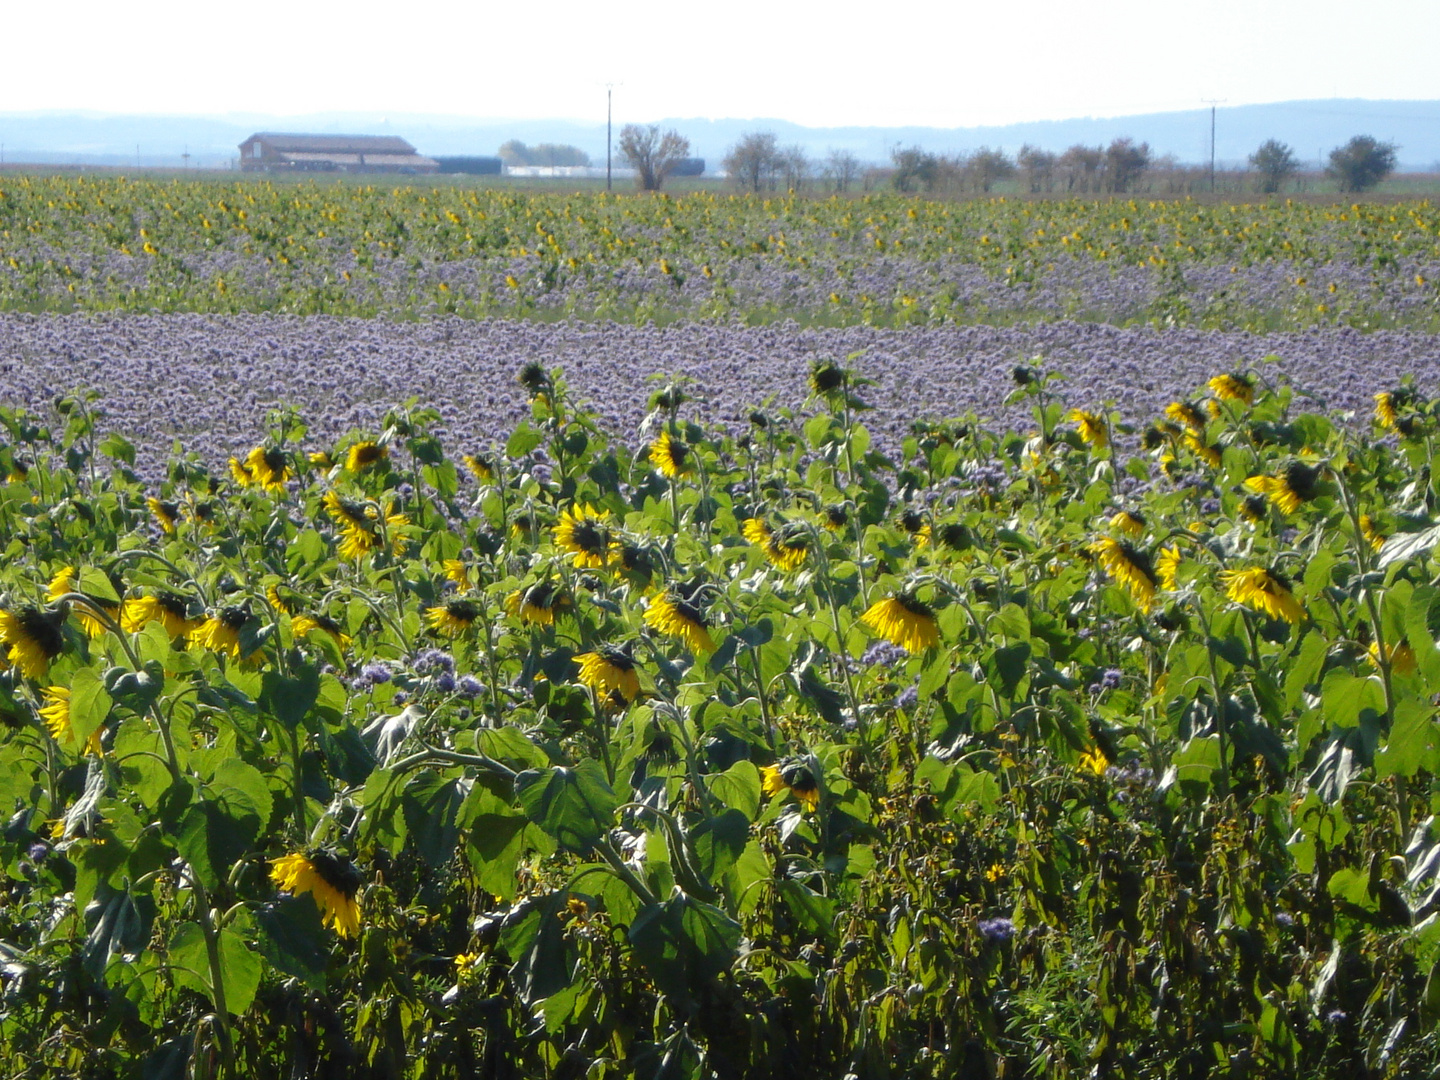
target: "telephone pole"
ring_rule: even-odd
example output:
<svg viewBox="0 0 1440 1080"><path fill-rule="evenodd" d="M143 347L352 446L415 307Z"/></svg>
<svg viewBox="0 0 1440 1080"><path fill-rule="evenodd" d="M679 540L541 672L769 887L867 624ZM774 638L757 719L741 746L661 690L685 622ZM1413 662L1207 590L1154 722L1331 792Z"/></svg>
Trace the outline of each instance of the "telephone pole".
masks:
<svg viewBox="0 0 1440 1080"><path fill-rule="evenodd" d="M606 192L612 191L612 141L611 137L612 123L613 89L616 84L607 82L607 141L606 164Z"/></svg>
<svg viewBox="0 0 1440 1080"><path fill-rule="evenodd" d="M1216 130L1216 107L1219 103L1223 103L1226 99L1201 99L1204 103L1209 104L1211 109L1210 144L1209 187L1212 196L1215 192L1216 144L1215 140Z"/></svg>

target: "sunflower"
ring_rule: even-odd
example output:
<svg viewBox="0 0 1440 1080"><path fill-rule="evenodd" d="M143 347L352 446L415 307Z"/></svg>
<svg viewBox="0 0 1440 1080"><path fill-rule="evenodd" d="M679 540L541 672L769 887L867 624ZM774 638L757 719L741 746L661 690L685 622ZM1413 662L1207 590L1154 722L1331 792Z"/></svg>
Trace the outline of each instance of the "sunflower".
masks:
<svg viewBox="0 0 1440 1080"><path fill-rule="evenodd" d="M932 609L906 590L873 603L860 617L860 621L888 641L913 653L921 652L938 644L939 638L938 626Z"/></svg>
<svg viewBox="0 0 1440 1080"><path fill-rule="evenodd" d="M700 609L674 592L668 590L650 603L643 617L647 625L660 632L674 635L683 639L692 653L714 652L715 645L708 630L708 622Z"/></svg>
<svg viewBox="0 0 1440 1080"><path fill-rule="evenodd" d="M307 456L308 463L320 470L327 470L333 467L334 460L330 453L322 450L310 452Z"/></svg>
<svg viewBox="0 0 1440 1080"><path fill-rule="evenodd" d="M796 569L803 563L810 546L809 536L802 523L792 523L777 531L772 530L768 522L760 518L745 519L742 525L742 536L752 544L762 548L769 562L787 572Z"/></svg>
<svg viewBox="0 0 1440 1080"><path fill-rule="evenodd" d="M5 647L0 653L7 661L16 665L24 676L38 680L45 672L50 662L63 652L64 642L62 628L64 621L64 610L42 610L33 606L25 606L14 612L0 610L0 645Z"/></svg>
<svg viewBox="0 0 1440 1080"><path fill-rule="evenodd" d="M530 512L523 512L518 514L512 519L510 527L511 535L518 540L535 540L542 525L537 516Z"/></svg>
<svg viewBox="0 0 1440 1080"><path fill-rule="evenodd" d="M462 455L462 462L477 480L483 483L489 483L495 479L495 469L494 462L486 456L477 454L473 455Z"/></svg>
<svg viewBox="0 0 1440 1080"><path fill-rule="evenodd" d="M291 626L293 636L298 637L317 631L328 634L336 643L342 651L348 649L352 643L352 637L345 633L338 622L322 614L303 614L293 618Z"/></svg>
<svg viewBox="0 0 1440 1080"><path fill-rule="evenodd" d="M1076 424L1079 436L1083 442L1098 449L1108 447L1110 440L1109 431L1103 418L1095 414L1077 408L1070 410L1065 419Z"/></svg>
<svg viewBox="0 0 1440 1080"><path fill-rule="evenodd" d="M1295 460L1287 466L1284 471L1274 476L1254 476L1246 480L1245 485L1251 491L1268 496L1272 503L1286 515L1294 514L1303 503L1311 501L1318 496L1317 483L1321 470L1321 466L1313 466Z"/></svg>
<svg viewBox="0 0 1440 1080"><path fill-rule="evenodd" d="M289 586L282 583L275 583L268 587L266 593L267 600L277 612L294 615L307 603L306 597Z"/></svg>
<svg viewBox="0 0 1440 1080"><path fill-rule="evenodd" d="M251 477L252 483L266 489L275 491L282 490L291 473L287 458L281 450L257 446L251 451L244 464Z"/></svg>
<svg viewBox="0 0 1440 1080"><path fill-rule="evenodd" d="M1213 469L1220 469L1222 462L1222 456L1218 447L1208 443L1199 435L1192 431L1186 431L1184 438L1185 445L1198 457Z"/></svg>
<svg viewBox="0 0 1440 1080"><path fill-rule="evenodd" d="M1267 501L1264 495L1255 494L1246 497L1240 502L1239 513L1243 518L1253 524L1262 524L1267 518Z"/></svg>
<svg viewBox="0 0 1440 1080"><path fill-rule="evenodd" d="M472 586L467 565L462 559L447 559L442 562L442 577L454 583L460 590L469 590Z"/></svg>
<svg viewBox="0 0 1440 1080"><path fill-rule="evenodd" d="M638 545L626 542L622 543L618 542L612 546L612 560L619 569L622 575L635 584L642 586L648 585L654 573L654 565L647 551Z"/></svg>
<svg viewBox="0 0 1440 1080"><path fill-rule="evenodd" d="M57 743L66 744L75 742L75 733L72 725L70 711L70 688L62 686L50 686L41 690L46 703L37 712L45 720L48 731ZM102 754L101 729L97 727L87 738L83 753L98 755Z"/></svg>
<svg viewBox="0 0 1440 1080"><path fill-rule="evenodd" d="M74 605L74 613L88 636L93 639L101 636L107 631L107 624L98 613L102 613L114 620L120 615L118 606L102 602L82 593L83 601ZM68 594L79 593L76 581L77 573L74 567L67 565L60 568L47 585L47 599L57 601Z"/></svg>
<svg viewBox="0 0 1440 1080"><path fill-rule="evenodd" d="M1221 572L1221 582L1226 588L1226 595L1233 602L1259 611L1272 619L1281 619L1295 624L1305 619L1305 610L1290 590L1288 581L1278 572L1261 567Z"/></svg>
<svg viewBox="0 0 1440 1080"><path fill-rule="evenodd" d="M1215 376L1209 380L1208 385L1219 399L1238 402L1248 406L1252 403L1254 395L1254 380L1240 372Z"/></svg>
<svg viewBox="0 0 1440 1080"><path fill-rule="evenodd" d="M1112 528L1129 536L1137 538L1143 535L1147 527L1147 522L1144 516L1137 511L1122 510L1111 517L1109 523Z"/></svg>
<svg viewBox="0 0 1440 1080"><path fill-rule="evenodd" d="M306 852L289 854L272 860L271 879L280 888L296 896L309 893L320 912L324 925L333 927L341 937L352 937L358 935L361 913L357 895L363 880L358 869L346 858L321 849L312 849Z"/></svg>
<svg viewBox="0 0 1440 1080"><path fill-rule="evenodd" d="M826 360L813 364L809 377L809 383L812 390L818 396L825 397L843 389L846 382L846 371L832 361Z"/></svg>
<svg viewBox="0 0 1440 1080"><path fill-rule="evenodd" d="M917 548L927 546L931 538L931 530L930 525L923 514L912 509L906 509L900 516L898 520L900 526L914 541Z"/></svg>
<svg viewBox="0 0 1440 1080"><path fill-rule="evenodd" d="M959 551L967 550L974 546L974 537L970 529L961 522L949 522L940 526L936 532L939 542L943 547Z"/></svg>
<svg viewBox="0 0 1440 1080"><path fill-rule="evenodd" d="M1379 529L1375 520L1371 515L1362 514L1359 519L1359 523L1361 535L1370 545L1373 551L1379 551L1384 544L1387 538Z"/></svg>
<svg viewBox="0 0 1440 1080"><path fill-rule="evenodd" d="M813 812L818 808L820 797L819 784L805 758L789 758L776 765L765 766L761 769L763 794L774 796L788 792L807 810Z"/></svg>
<svg viewBox="0 0 1440 1080"><path fill-rule="evenodd" d="M596 650L575 656L574 661L579 666L579 680L600 695L619 694L627 703L636 700L640 691L638 676L633 659L622 649L611 646L600 646Z"/></svg>
<svg viewBox="0 0 1440 1080"><path fill-rule="evenodd" d="M236 457L232 456L228 460L228 466L233 480L243 488L248 487L255 483L255 479L247 464Z"/></svg>
<svg viewBox="0 0 1440 1080"><path fill-rule="evenodd" d="M508 613L523 623L547 626L554 625L556 611L562 604L563 599L554 585L546 580L524 589L516 590L507 596L505 606Z"/></svg>
<svg viewBox="0 0 1440 1080"><path fill-rule="evenodd" d="M1174 591L1177 586L1177 576L1182 554L1177 546L1172 545L1168 547L1162 548L1155 562L1155 568L1160 587L1167 591Z"/></svg>
<svg viewBox="0 0 1440 1080"><path fill-rule="evenodd" d="M156 522L165 534L174 534L180 514L180 509L178 504L152 497L146 499L146 504Z"/></svg>
<svg viewBox="0 0 1440 1080"><path fill-rule="evenodd" d="M1374 415L1377 422L1382 428L1391 431L1399 430L1399 410L1409 405L1413 401L1414 391L1407 387L1403 387L1394 391L1380 392L1374 395L1375 406Z"/></svg>
<svg viewBox="0 0 1440 1080"><path fill-rule="evenodd" d="M409 523L407 515L394 513L392 504L386 503L383 507L344 499L332 490L324 495L323 504L327 512L340 526L341 542L337 551L343 559L359 559L372 550L379 540L378 525L383 515L385 527L395 531ZM397 556L404 551L405 539L397 534L392 534L391 544L392 552Z"/></svg>
<svg viewBox="0 0 1440 1080"><path fill-rule="evenodd" d="M1082 752L1079 762L1079 768L1096 776L1103 776L1109 767L1110 762L1100 748L1096 747Z"/></svg>
<svg viewBox="0 0 1440 1080"><path fill-rule="evenodd" d="M1144 613L1151 610L1158 581L1148 554L1125 541L1118 541L1111 538L1102 538L1089 545L1089 549L1096 557L1109 575L1124 586Z"/></svg>
<svg viewBox="0 0 1440 1080"><path fill-rule="evenodd" d="M1392 672L1402 677L1416 674L1417 666L1415 654L1408 642L1402 640L1397 644L1386 646L1385 653L1389 659ZM1368 658L1371 664L1378 668L1380 664L1380 650L1377 642L1371 642L1368 651Z"/></svg>
<svg viewBox="0 0 1440 1080"><path fill-rule="evenodd" d="M524 365L517 376L517 380L533 396L537 396L547 391L551 384L550 376L538 361L530 361Z"/></svg>
<svg viewBox="0 0 1440 1080"><path fill-rule="evenodd" d="M424 613L425 622L436 632L449 637L458 637L469 629L481 615L481 609L473 602L459 599L452 599L443 604L427 608Z"/></svg>
<svg viewBox="0 0 1440 1080"><path fill-rule="evenodd" d="M1164 410L1166 416L1175 423L1182 425L1194 432L1203 434L1206 427L1206 419L1197 406L1187 402L1171 402Z"/></svg>
<svg viewBox="0 0 1440 1080"><path fill-rule="evenodd" d="M227 606L210 616L189 636L192 643L217 653L227 654L237 660L241 660L240 632L252 618L248 606Z"/></svg>
<svg viewBox="0 0 1440 1080"><path fill-rule="evenodd" d="M824 508L821 514L821 523L823 527L832 532L841 532L846 528L849 522L849 516L845 507L840 505L831 505Z"/></svg>
<svg viewBox="0 0 1440 1080"><path fill-rule="evenodd" d="M345 464L346 470L353 473L358 472L388 457L388 448L373 441L366 440L353 444L346 453Z"/></svg>
<svg viewBox="0 0 1440 1080"><path fill-rule="evenodd" d="M573 557L574 565L578 568L603 568L608 565L612 540L608 525L609 515L581 502L561 512L560 523L553 528L555 543Z"/></svg>
<svg viewBox="0 0 1440 1080"><path fill-rule="evenodd" d="M189 603L183 596L170 592L160 592L153 595L132 597L126 599L122 607L120 621L123 630L128 633L140 632L150 622L159 621L167 633L173 638L189 636L202 622L188 617Z"/></svg>
<svg viewBox="0 0 1440 1080"><path fill-rule="evenodd" d="M694 456L687 443L675 436L667 429L661 431L660 435L650 444L649 450L650 460L665 477L673 479L693 472Z"/></svg>

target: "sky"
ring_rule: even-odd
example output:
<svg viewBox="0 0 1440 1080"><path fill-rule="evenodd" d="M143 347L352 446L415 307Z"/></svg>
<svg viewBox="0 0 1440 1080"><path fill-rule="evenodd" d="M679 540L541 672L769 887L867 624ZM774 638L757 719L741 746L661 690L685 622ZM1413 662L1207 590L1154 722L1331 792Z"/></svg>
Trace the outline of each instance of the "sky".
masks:
<svg viewBox="0 0 1440 1080"><path fill-rule="evenodd" d="M733 0L711 5L662 1L433 4L408 6L364 0L247 0L242 4L198 4L191 0L68 0L64 7L0 0L8 47L0 73L0 113L50 110L177 115L356 113L604 120L607 83L614 85L615 123L673 118L775 118L812 126L866 125L951 127L1194 109L1210 98L1234 105L1316 98L1440 99L1440 1L1425 0L1192 0L1184 5L1135 0L1036 0L1010 4L925 1L900 5Z"/></svg>

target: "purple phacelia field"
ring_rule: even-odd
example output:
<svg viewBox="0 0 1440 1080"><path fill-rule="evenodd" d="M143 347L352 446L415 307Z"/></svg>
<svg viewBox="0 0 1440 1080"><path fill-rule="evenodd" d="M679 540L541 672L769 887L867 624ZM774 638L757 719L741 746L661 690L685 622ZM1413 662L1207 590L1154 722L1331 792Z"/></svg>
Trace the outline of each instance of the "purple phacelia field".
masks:
<svg viewBox="0 0 1440 1080"><path fill-rule="evenodd" d="M457 452L482 449L502 439L530 408L514 373L529 360L562 369L578 397L593 403L603 424L620 438L633 440L658 376L687 377L705 419L732 424L766 401L793 408L805 399L809 363L824 358L846 359L874 384L862 392L875 411L864 418L881 446L894 449L914 418L960 416L972 410L996 425L1028 423L1026 417L1003 408L1013 364L1034 359L1066 376L1063 394L1072 405L1090 407L1110 400L1129 421L1143 422L1214 374L1251 366L1314 394L1316 411L1369 411L1372 395L1411 374L1423 389L1440 382L1440 338L1421 333L1320 330L1265 334L1177 329L1162 331L1060 321L1021 328L958 326L907 329L752 327L681 324L662 328L605 323L444 320L421 322L241 314L229 316L0 316L0 369L8 404L43 410L59 394L88 389L101 391L105 428L122 432L139 447L141 471L152 476L174 442L214 462L255 445L269 407L295 405L320 444L353 429L374 430L388 408L413 397L442 414L441 438Z"/></svg>

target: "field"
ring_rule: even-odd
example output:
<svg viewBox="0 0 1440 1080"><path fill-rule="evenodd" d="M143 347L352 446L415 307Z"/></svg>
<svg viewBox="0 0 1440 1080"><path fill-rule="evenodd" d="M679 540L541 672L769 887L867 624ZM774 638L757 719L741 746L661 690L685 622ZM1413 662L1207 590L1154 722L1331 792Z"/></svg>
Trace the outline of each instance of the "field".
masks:
<svg viewBox="0 0 1440 1080"><path fill-rule="evenodd" d="M0 779L6 883L0 899L0 1077L1282 1077L1421 1077L1440 1069L1440 697L1440 603L1435 438L1440 429L1440 214L1428 202L1258 204L680 198L4 176L0 184Z"/></svg>

